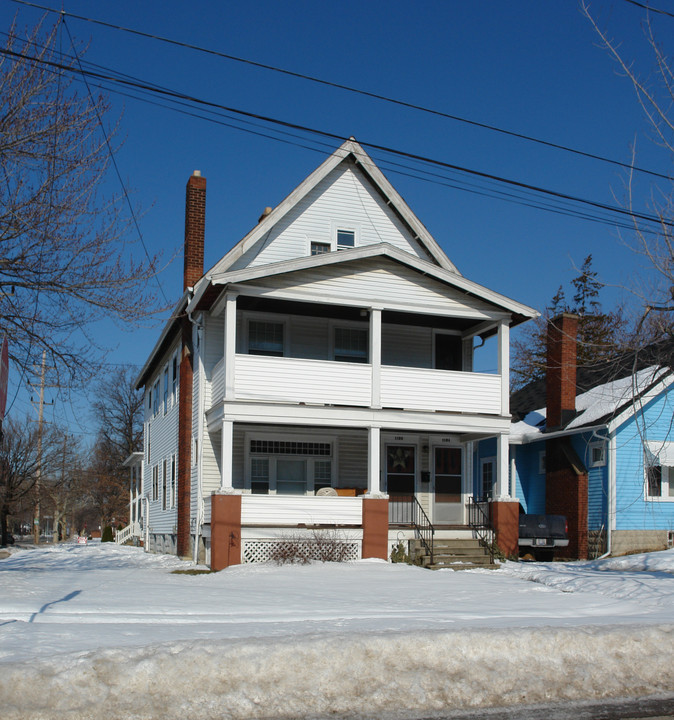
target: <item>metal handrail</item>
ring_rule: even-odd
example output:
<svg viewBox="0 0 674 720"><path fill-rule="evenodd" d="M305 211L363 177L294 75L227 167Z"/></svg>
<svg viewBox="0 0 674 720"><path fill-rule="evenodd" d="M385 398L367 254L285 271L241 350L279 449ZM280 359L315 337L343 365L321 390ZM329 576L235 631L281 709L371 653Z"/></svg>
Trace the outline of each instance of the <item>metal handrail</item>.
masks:
<svg viewBox="0 0 674 720"><path fill-rule="evenodd" d="M415 495L407 495L403 496L389 496L389 523L399 525L408 525L412 526L426 551L430 559L430 564L433 564L433 538L435 530L427 515Z"/></svg>
<svg viewBox="0 0 674 720"><path fill-rule="evenodd" d="M493 527L490 519L489 504L489 500L485 498L476 499L471 496L468 500L468 523L482 545L489 551L490 559L490 563L494 563L494 554Z"/></svg>

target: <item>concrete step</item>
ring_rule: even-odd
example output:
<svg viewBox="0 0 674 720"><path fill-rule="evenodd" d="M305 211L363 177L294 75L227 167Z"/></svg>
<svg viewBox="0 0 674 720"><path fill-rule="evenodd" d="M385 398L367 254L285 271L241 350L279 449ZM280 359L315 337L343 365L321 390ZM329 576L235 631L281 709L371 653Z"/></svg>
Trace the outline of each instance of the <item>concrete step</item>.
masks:
<svg viewBox="0 0 674 720"><path fill-rule="evenodd" d="M485 563L487 564L477 564L469 562L455 562L451 564L447 564L435 563L426 567L433 570L444 569L450 569L455 571L477 569L497 569L499 566L495 564Z"/></svg>

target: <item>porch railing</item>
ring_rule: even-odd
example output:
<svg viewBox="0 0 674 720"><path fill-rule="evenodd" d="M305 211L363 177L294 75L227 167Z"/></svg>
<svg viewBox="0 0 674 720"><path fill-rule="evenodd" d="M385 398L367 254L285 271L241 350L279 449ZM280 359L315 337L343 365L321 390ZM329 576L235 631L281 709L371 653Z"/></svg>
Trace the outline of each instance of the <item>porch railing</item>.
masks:
<svg viewBox="0 0 674 720"><path fill-rule="evenodd" d="M476 499L472 497L468 499L468 523L471 528L482 545L489 551L490 563L493 564L494 560L494 552L493 529L490 517L490 508L488 499Z"/></svg>
<svg viewBox="0 0 674 720"><path fill-rule="evenodd" d="M425 549L430 559L430 564L433 565L433 538L435 530L427 515L415 495L396 496L389 495L389 525L404 525L411 526Z"/></svg>

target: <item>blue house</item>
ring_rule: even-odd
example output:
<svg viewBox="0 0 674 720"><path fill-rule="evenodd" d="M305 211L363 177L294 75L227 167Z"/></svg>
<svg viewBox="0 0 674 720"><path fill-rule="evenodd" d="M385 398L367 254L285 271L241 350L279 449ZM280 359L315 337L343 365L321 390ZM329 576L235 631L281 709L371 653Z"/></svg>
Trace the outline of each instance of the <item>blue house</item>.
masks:
<svg viewBox="0 0 674 720"><path fill-rule="evenodd" d="M512 495L518 498L523 512L567 515L570 539L567 556L584 559L605 553L620 554L672 547L674 532L674 375L671 369L671 346L661 343L595 368L576 368L577 316L564 314L549 322L547 377L523 388L511 396L510 477ZM480 492L485 479L481 472L491 450L486 443L478 449L476 491Z"/></svg>

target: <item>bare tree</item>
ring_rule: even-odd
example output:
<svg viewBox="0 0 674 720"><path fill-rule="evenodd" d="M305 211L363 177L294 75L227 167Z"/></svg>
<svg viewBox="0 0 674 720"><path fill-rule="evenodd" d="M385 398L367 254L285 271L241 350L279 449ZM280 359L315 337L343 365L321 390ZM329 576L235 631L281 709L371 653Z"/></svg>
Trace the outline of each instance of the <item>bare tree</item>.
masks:
<svg viewBox="0 0 674 720"><path fill-rule="evenodd" d="M131 453L142 449L142 395L136 391L134 386L135 372L132 366L123 366L100 381L96 389L97 400L93 403L94 418L98 428L98 433L91 455L87 474L89 478L88 491L90 499L100 516L102 525L109 523L113 517L119 519L126 516L128 509L128 470L121 465Z"/></svg>
<svg viewBox="0 0 674 720"><path fill-rule="evenodd" d="M36 425L27 420L20 423L12 419L4 422L2 439L0 443L0 520L1 542L5 544L7 537L7 521L22 501L31 497L38 477L53 475L54 464L57 456L56 451L55 434L49 430L43 436L41 453L38 449L38 431Z"/></svg>
<svg viewBox="0 0 674 720"><path fill-rule="evenodd" d="M648 278L642 278L640 287L630 288L638 297L642 306L641 318L637 329L647 342L674 335L674 181L662 179L651 189L649 197L649 211L659 219L656 228L642 220L641 214L636 211L636 168L626 178L626 204L632 213L634 241L629 243L636 253L643 257L651 271ZM654 63L654 70L647 75L642 75L633 61L625 55L619 42L610 37L600 26L596 16L591 11L589 4L582 2L582 10L592 25L602 45L616 63L620 74L624 75L632 85L655 142L665 155L670 169L674 160L674 60L668 56L657 38L648 11L642 25L645 44Z"/></svg>
<svg viewBox="0 0 674 720"><path fill-rule="evenodd" d="M115 137L115 126L103 128L103 120L110 114L106 97L89 93L87 87L78 93L72 75L56 65L77 69L77 57L60 55L56 48L60 24L45 29L44 22L21 38L14 25L0 54L0 331L9 337L12 361L26 368L45 350L62 383L70 383L90 377L103 350L87 335L92 322L108 317L127 325L155 310L158 304L146 284L155 271L156 259L148 257L138 241L128 239L128 219L124 220L122 197L106 195L103 185L111 160L110 138Z"/></svg>

